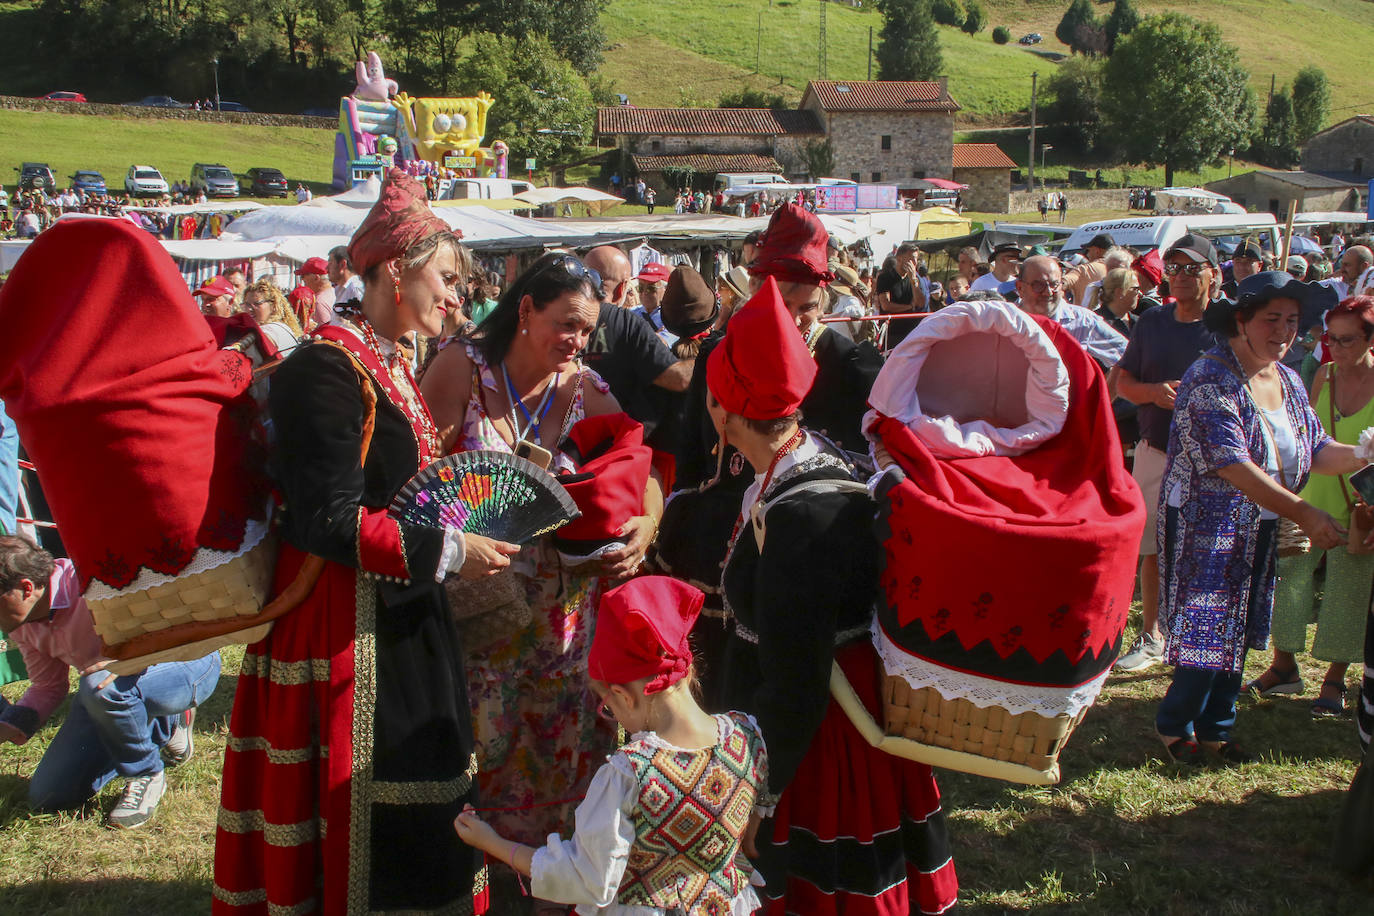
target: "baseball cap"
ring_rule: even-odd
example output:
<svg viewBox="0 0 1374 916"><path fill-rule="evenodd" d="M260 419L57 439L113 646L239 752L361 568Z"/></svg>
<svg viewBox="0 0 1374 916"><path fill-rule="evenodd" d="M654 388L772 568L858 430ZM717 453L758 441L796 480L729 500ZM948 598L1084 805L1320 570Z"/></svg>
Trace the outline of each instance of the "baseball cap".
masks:
<svg viewBox="0 0 1374 916"><path fill-rule="evenodd" d="M1296 271L1299 279L1307 273L1309 265L1306 259L1300 255L1290 255L1287 260L1285 266L1288 273L1293 273Z"/></svg>
<svg viewBox="0 0 1374 916"><path fill-rule="evenodd" d="M211 298L217 298L224 295L234 295L236 291L232 284L221 276L214 276L208 280L195 290L193 295Z"/></svg>
<svg viewBox="0 0 1374 916"><path fill-rule="evenodd" d="M668 282L672 272L666 265L655 262L646 263L637 276L638 281L651 283Z"/></svg>
<svg viewBox="0 0 1374 916"><path fill-rule="evenodd" d="M994 247L991 254L992 259L1004 254L1013 253L1020 259L1022 254L1020 246L1015 243L1010 242L1000 244Z"/></svg>
<svg viewBox="0 0 1374 916"><path fill-rule="evenodd" d="M1200 234L1188 233L1179 238L1173 245L1168 248L1164 255L1165 259L1177 253L1186 255L1193 263L1207 263L1214 267L1217 266L1217 252L1210 240Z"/></svg>
<svg viewBox="0 0 1374 916"><path fill-rule="evenodd" d="M1108 233L1099 233L1088 241L1084 248L1098 247L1105 250L1115 246L1115 239Z"/></svg>
<svg viewBox="0 0 1374 916"><path fill-rule="evenodd" d="M1264 256L1260 246L1252 240L1248 240L1243 242L1238 246L1233 254L1233 259L1263 260Z"/></svg>
<svg viewBox="0 0 1374 916"><path fill-rule="evenodd" d="M326 261L320 257L311 257L304 262L295 272L299 275L306 275L310 274L325 275L328 273L328 266Z"/></svg>

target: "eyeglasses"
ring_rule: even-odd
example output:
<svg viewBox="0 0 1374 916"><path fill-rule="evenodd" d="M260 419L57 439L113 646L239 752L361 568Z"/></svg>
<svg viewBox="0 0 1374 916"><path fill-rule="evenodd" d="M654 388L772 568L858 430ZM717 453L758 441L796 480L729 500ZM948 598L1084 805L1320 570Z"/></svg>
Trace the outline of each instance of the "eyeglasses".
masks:
<svg viewBox="0 0 1374 916"><path fill-rule="evenodd" d="M1206 263L1199 263L1179 264L1170 262L1165 264L1163 270L1166 275L1171 276L1182 274L1195 278L1201 276L1203 272L1211 269L1211 265Z"/></svg>
<svg viewBox="0 0 1374 916"><path fill-rule="evenodd" d="M1327 335L1329 343L1335 346L1346 347L1351 347L1360 344L1368 344L1368 338L1361 335L1343 336L1339 337Z"/></svg>
<svg viewBox="0 0 1374 916"><path fill-rule="evenodd" d="M1028 283L1029 287L1034 291L1040 294L1045 294L1053 291L1057 291L1063 288L1063 284L1062 280L1039 280Z"/></svg>

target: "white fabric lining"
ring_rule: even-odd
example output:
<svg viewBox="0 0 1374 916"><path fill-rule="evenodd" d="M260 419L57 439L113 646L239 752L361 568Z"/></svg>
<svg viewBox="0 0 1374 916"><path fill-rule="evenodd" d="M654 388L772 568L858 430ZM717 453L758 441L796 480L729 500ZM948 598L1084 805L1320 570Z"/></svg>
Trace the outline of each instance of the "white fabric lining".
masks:
<svg viewBox="0 0 1374 916"><path fill-rule="evenodd" d="M873 386L869 400L872 408L862 422L866 431L876 422L878 413L903 422L939 458L1021 455L1061 432L1068 412L1069 382L1067 371L1052 342L1036 322L1015 306L994 302L966 302L954 304L925 319L888 357ZM960 422L949 416L934 416L924 413L917 392L917 381L934 345L975 332L1005 337L1021 351L1029 364L1024 391L1027 422L1012 428L999 427L979 418ZM958 379L949 379L949 384L959 384Z"/></svg>
<svg viewBox="0 0 1374 916"><path fill-rule="evenodd" d="M245 526L243 541L236 551L222 551L203 548L197 550L188 564L175 574L158 573L143 567L133 582L122 588L116 589L93 577L83 596L86 601L105 601L128 596L171 582L184 577L217 568L242 556L257 546L266 536L270 529L270 518L266 521L248 520Z"/></svg>
<svg viewBox="0 0 1374 916"><path fill-rule="evenodd" d="M1061 715L1074 716L1094 703L1110 672L1110 668L1093 680L1074 688L1040 687L1001 681L939 666L908 654L889 639L875 618L873 626L873 641L886 674L901 676L914 690L933 686L946 700L965 699L981 708L998 706L1014 716L1029 711L1051 719Z"/></svg>

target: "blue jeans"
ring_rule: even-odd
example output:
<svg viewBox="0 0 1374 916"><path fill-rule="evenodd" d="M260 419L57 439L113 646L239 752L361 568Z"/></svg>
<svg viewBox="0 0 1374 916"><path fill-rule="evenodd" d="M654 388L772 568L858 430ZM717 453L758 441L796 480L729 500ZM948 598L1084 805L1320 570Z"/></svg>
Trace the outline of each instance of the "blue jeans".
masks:
<svg viewBox="0 0 1374 916"><path fill-rule="evenodd" d="M1242 672L1214 671L1179 666L1175 668L1173 679L1157 710L1156 725L1159 734L1172 738L1187 738L1210 742L1225 742L1230 740L1230 731L1237 717L1236 703L1242 686Z"/></svg>
<svg viewBox="0 0 1374 916"><path fill-rule="evenodd" d="M49 746L29 782L29 802L34 810L53 810L81 805L116 775L127 778L157 774L163 767L159 750L173 731L173 717L203 702L214 692L220 672L220 653L215 652L196 661L155 664L140 673L116 677L108 686L99 686L110 674L103 670L82 677L66 719Z"/></svg>
<svg viewBox="0 0 1374 916"><path fill-rule="evenodd" d="M16 514L18 510L18 491L19 485L18 452L19 440L16 425L5 413L3 402L0 402L0 534L12 534L16 532Z"/></svg>

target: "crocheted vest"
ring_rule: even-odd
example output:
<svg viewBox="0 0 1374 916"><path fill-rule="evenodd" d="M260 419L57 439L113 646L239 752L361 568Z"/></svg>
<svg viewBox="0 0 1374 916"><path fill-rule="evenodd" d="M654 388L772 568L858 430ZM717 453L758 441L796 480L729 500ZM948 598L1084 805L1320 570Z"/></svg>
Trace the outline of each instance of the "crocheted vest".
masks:
<svg viewBox="0 0 1374 916"><path fill-rule="evenodd" d="M715 747L691 751L660 747L642 738L619 749L633 766L640 789L635 817L636 837L616 899L620 905L677 909L687 914L729 913L731 901L746 888L750 875L735 860L762 781L766 778L766 753L761 736L743 713L726 713L723 738Z"/></svg>

